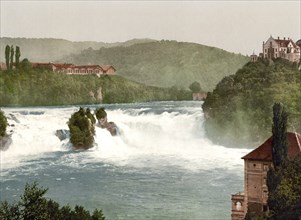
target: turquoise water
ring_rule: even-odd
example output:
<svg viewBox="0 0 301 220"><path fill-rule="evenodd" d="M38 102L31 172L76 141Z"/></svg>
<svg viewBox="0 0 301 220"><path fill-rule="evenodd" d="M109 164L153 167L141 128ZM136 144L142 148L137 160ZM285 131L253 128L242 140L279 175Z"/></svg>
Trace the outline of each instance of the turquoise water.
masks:
<svg viewBox="0 0 301 220"><path fill-rule="evenodd" d="M110 121L114 121L120 129L121 133L120 137L111 137L107 130L96 129L96 145L93 149L86 151L73 151L68 141L60 142L54 134L56 129L67 129L66 123L71 114L76 111L77 107L35 108L3 108L6 115L12 114L18 119L19 123L10 118L9 123L14 123L13 132L13 145L6 151L1 153L1 185L0 190L1 200L17 200L23 191L25 183L37 180L40 185L50 188L46 196L63 204L82 205L90 209L98 208L102 209L107 219L135 219L139 220L148 219L230 219L231 203L231 195L243 189L243 162L240 158L249 150L245 149L232 149L214 145L206 138L202 124L204 120L200 102L155 102L149 103L105 105L106 110ZM97 106L90 106L92 110Z"/></svg>

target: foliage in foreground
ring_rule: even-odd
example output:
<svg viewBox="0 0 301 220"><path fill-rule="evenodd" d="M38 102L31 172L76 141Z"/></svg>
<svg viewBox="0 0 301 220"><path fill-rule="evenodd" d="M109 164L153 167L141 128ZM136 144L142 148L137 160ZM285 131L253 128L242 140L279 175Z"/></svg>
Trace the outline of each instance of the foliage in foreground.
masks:
<svg viewBox="0 0 301 220"><path fill-rule="evenodd" d="M270 136L270 128L272 121L270 110L275 102L280 102L284 104L288 113L289 118L288 130L301 132L301 107L300 103L301 97L301 72L297 69L297 65L281 59L271 61L265 60L261 60L255 63L248 63L234 75L226 77L218 84L212 93L208 93L207 98L204 103L203 108L206 117L205 126L206 132L209 138L216 143L232 147L242 147L255 146L263 141Z"/></svg>
<svg viewBox="0 0 301 220"><path fill-rule="evenodd" d="M268 201L269 211L269 219L285 219L298 220L301 216L301 152L294 159L289 159L288 154L287 125L287 114L283 106L279 103L275 103L273 107L273 125L272 130L273 134L272 147L272 151L273 167L268 171L267 178L267 182L269 194Z"/></svg>
<svg viewBox="0 0 301 220"><path fill-rule="evenodd" d="M5 116L3 111L0 110L0 140L1 138L1 137L5 136L6 132L7 124L7 120Z"/></svg>
<svg viewBox="0 0 301 220"><path fill-rule="evenodd" d="M44 197L48 189L44 189L43 187L39 187L36 182L32 184L26 184L24 192L21 196L20 201L11 204L6 201L0 202L0 219L3 220L106 220L101 210L95 209L92 214L83 207L76 205L73 211L70 206L66 205L61 207L58 203L50 199Z"/></svg>
<svg viewBox="0 0 301 220"><path fill-rule="evenodd" d="M96 120L92 113L91 113L89 108L85 109L84 108L80 108L77 112L73 113L71 117L68 122L68 126L70 130L70 141L73 145L76 148L87 149L92 147L94 143L95 126Z"/></svg>

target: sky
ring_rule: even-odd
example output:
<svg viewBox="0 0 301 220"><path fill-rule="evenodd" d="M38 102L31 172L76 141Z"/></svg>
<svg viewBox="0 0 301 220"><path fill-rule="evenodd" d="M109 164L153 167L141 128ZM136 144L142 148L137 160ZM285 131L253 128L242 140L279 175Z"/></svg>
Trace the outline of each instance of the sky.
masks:
<svg viewBox="0 0 301 220"><path fill-rule="evenodd" d="M261 52L262 42L267 40L270 36L283 38L288 37L296 41L301 39L301 0L271 1L231 1L227 0L211 1L136 1L80 1L54 0L50 1L42 0L28 1L0 0L1 21L0 25L0 37L50 38L57 38L75 41L122 42L135 38L149 38L157 40L165 39L186 42L193 42L205 45L217 47L232 52L250 56L253 52L257 54Z"/></svg>

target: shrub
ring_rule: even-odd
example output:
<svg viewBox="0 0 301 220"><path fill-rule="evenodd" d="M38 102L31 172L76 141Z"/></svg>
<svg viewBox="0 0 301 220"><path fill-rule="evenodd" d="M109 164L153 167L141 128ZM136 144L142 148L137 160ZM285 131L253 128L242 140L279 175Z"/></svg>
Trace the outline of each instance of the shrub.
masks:
<svg viewBox="0 0 301 220"><path fill-rule="evenodd" d="M7 124L7 120L5 116L3 111L0 110L0 137L1 137L5 136L6 132Z"/></svg>
<svg viewBox="0 0 301 220"><path fill-rule="evenodd" d="M80 108L79 111L75 112L71 117L68 122L68 126L70 130L70 141L73 145L76 148L87 149L92 147L94 143L94 140L95 128L94 128L96 120L92 114L91 115L90 109L88 109Z"/></svg>

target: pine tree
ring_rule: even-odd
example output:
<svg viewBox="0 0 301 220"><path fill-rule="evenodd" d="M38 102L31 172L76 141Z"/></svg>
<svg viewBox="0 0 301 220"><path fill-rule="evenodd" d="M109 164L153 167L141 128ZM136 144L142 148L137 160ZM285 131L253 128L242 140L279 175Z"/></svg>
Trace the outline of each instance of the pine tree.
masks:
<svg viewBox="0 0 301 220"><path fill-rule="evenodd" d="M7 71L10 67L9 65L10 51L10 46L8 45L6 45L5 50L5 55L6 65Z"/></svg>
<svg viewBox="0 0 301 220"><path fill-rule="evenodd" d="M275 103L273 107L273 124L272 131L273 135L272 142L272 152L273 164L276 169L281 163L287 159L287 153L288 149L287 142L287 114L285 111L283 106L279 103Z"/></svg>
<svg viewBox="0 0 301 220"><path fill-rule="evenodd" d="M13 45L11 45L10 52L10 69L14 68L13 67L14 52L14 48Z"/></svg>
<svg viewBox="0 0 301 220"><path fill-rule="evenodd" d="M281 201L277 198L278 188L282 181L282 177L279 173L279 171L288 159L287 153L288 149L287 142L287 114L283 106L279 103L275 103L273 107L273 122L272 131L273 135L272 140L272 159L274 167L269 170L267 174L267 184L269 193L268 204L270 210L273 211L277 210L281 205Z"/></svg>
<svg viewBox="0 0 301 220"><path fill-rule="evenodd" d="M19 66L19 64L20 60L19 60L21 55L20 51L20 47L18 46L16 46L16 51L15 58L16 68L20 67Z"/></svg>

